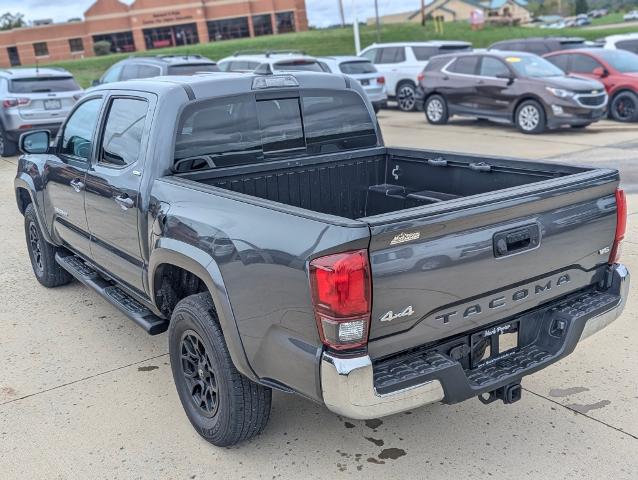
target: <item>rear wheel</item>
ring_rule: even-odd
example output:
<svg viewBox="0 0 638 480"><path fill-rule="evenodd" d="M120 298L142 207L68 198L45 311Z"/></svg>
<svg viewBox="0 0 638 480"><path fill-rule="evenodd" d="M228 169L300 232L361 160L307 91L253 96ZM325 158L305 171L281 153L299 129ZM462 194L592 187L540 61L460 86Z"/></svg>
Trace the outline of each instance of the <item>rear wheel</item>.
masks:
<svg viewBox="0 0 638 480"><path fill-rule="evenodd" d="M615 95L611 103L610 110L611 117L616 121L625 122L631 122L638 121L638 95L629 91L624 91Z"/></svg>
<svg viewBox="0 0 638 480"><path fill-rule="evenodd" d="M207 293L199 293L181 300L174 309L168 331L170 360L175 384L183 407L193 427L204 439L217 446L230 446L249 439L260 433L268 422L271 405L271 389L254 383L239 373L232 362L220 327L211 296Z"/></svg>
<svg viewBox="0 0 638 480"><path fill-rule="evenodd" d="M583 129L589 126L590 124L591 123L587 123L585 124L575 125L571 125L571 128L574 129Z"/></svg>
<svg viewBox="0 0 638 480"><path fill-rule="evenodd" d="M529 134L538 134L543 132L546 127L546 117L543 107L536 100L528 100L521 103L521 104L517 109L515 115L515 123L517 127L522 133Z"/></svg>
<svg viewBox="0 0 638 480"><path fill-rule="evenodd" d="M416 86L412 82L408 81L404 81L399 83L397 87L396 97L398 106L401 111L414 111L416 104Z"/></svg>
<svg viewBox="0 0 638 480"><path fill-rule="evenodd" d="M15 155L17 151L17 144L8 138L6 133L2 127L0 127L0 157L7 157Z"/></svg>
<svg viewBox="0 0 638 480"><path fill-rule="evenodd" d="M437 125L447 123L449 116L447 102L443 96L436 94L429 97L428 98L425 103L425 115L429 123Z"/></svg>

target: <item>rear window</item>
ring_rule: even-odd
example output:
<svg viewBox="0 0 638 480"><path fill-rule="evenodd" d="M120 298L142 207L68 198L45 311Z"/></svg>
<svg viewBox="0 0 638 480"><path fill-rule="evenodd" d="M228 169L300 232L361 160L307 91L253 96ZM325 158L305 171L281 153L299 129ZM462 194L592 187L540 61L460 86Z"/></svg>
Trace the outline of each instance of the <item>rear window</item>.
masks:
<svg viewBox="0 0 638 480"><path fill-rule="evenodd" d="M14 93L39 93L75 91L81 89L73 77L67 76L60 76L58 77L44 77L26 78L12 79L9 84L9 92Z"/></svg>
<svg viewBox="0 0 638 480"><path fill-rule="evenodd" d="M616 43L616 47L619 49L626 50L634 53L638 53L638 40L624 40L626 41L621 41Z"/></svg>
<svg viewBox="0 0 638 480"><path fill-rule="evenodd" d="M207 63L203 63L199 64L189 63L190 64L177 65L173 65L168 67L168 75L193 75L200 72L219 72L220 70L216 64Z"/></svg>
<svg viewBox="0 0 638 480"><path fill-rule="evenodd" d="M428 47L422 46L424 47L412 47L412 50L416 59L419 61L427 61L434 55L438 54L439 49L436 47Z"/></svg>
<svg viewBox="0 0 638 480"><path fill-rule="evenodd" d="M376 68L371 62L367 61L351 61L349 62L345 62L340 64L340 69L342 73L347 74L366 74L378 72Z"/></svg>
<svg viewBox="0 0 638 480"><path fill-rule="evenodd" d="M307 71L322 72L324 71L318 63L318 62L310 60L296 60L292 61L288 61L275 63L273 67L275 71Z"/></svg>
<svg viewBox="0 0 638 480"><path fill-rule="evenodd" d="M447 69L451 72L459 74L474 75L476 74L478 63L479 58L475 56L461 56L463 57L458 57L454 63Z"/></svg>
<svg viewBox="0 0 638 480"><path fill-rule="evenodd" d="M300 97L260 100L256 101L251 94L194 103L186 107L179 121L175 147L175 170L179 172L208 168L224 167L258 163L289 156L335 152L350 149L377 146L377 138L373 121L362 98L356 92L310 91Z"/></svg>

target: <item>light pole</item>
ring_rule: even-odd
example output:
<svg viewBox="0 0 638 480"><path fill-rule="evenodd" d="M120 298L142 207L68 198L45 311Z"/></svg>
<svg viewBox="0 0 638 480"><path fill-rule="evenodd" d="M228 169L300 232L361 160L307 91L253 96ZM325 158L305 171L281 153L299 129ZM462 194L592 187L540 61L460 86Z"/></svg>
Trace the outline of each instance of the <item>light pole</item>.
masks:
<svg viewBox="0 0 638 480"><path fill-rule="evenodd" d="M355 45L355 52L358 56L361 49L360 46L359 28L357 14L356 9L355 0L352 0L352 5L353 25L353 29Z"/></svg>
<svg viewBox="0 0 638 480"><path fill-rule="evenodd" d="M344 27L345 27L345 20L343 4L343 0L338 0L339 5L339 9L341 22L341 26Z"/></svg>
<svg viewBox="0 0 638 480"><path fill-rule="evenodd" d="M378 5L378 0L375 0L375 8L376 28L376 39L377 43L380 43L380 23Z"/></svg>

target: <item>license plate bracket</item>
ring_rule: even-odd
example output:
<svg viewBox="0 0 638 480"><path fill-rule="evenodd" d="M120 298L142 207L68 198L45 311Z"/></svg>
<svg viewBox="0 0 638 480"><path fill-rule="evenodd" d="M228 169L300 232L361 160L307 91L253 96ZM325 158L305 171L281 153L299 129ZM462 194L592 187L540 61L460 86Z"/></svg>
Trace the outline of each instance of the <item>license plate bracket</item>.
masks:
<svg viewBox="0 0 638 480"><path fill-rule="evenodd" d="M472 369L480 368L493 363L509 356L516 352L519 347L519 341L520 321L516 320L491 327L476 333L471 336L471 359L470 361Z"/></svg>
<svg viewBox="0 0 638 480"><path fill-rule="evenodd" d="M370 80L366 79L362 80L360 80L360 84L363 86L369 86L370 84Z"/></svg>
<svg viewBox="0 0 638 480"><path fill-rule="evenodd" d="M44 100L44 106L45 110L57 110L61 109L61 101L58 99L47 99L49 100Z"/></svg>

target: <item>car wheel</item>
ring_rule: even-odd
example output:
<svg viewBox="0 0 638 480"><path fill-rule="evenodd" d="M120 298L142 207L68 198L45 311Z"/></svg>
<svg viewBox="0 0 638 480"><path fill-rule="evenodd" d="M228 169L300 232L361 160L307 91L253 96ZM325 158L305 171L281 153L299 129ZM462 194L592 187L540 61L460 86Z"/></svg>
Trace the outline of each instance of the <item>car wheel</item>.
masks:
<svg viewBox="0 0 638 480"><path fill-rule="evenodd" d="M55 257L57 248L47 242L44 238L35 213L34 205L32 203L27 206L24 214L25 224L25 231L27 247L33 270L37 280L45 287L51 288L67 284L71 282L73 277L56 262Z"/></svg>
<svg viewBox="0 0 638 480"><path fill-rule="evenodd" d="M449 116L447 102L443 96L436 94L431 96L426 100L425 107L425 115L429 123L437 125L447 123Z"/></svg>
<svg viewBox="0 0 638 480"><path fill-rule="evenodd" d="M397 93L396 97L398 106L401 111L414 111L416 104L416 89L415 85L411 82L406 81L400 83L397 87Z"/></svg>
<svg viewBox="0 0 638 480"><path fill-rule="evenodd" d="M6 132L0 127L0 157L7 157L15 155L17 151L17 144L7 138Z"/></svg>
<svg viewBox="0 0 638 480"><path fill-rule="evenodd" d="M583 129L587 128L590 124L591 123L587 123L585 124L573 125L569 126L573 129Z"/></svg>
<svg viewBox="0 0 638 480"><path fill-rule="evenodd" d="M546 116L543 108L536 100L526 100L517 109L515 115L515 122L517 127L522 133L529 134L538 134L543 132L546 127Z"/></svg>
<svg viewBox="0 0 638 480"><path fill-rule="evenodd" d="M210 294L202 293L187 297L178 303L173 311L168 333L171 368L175 384L183 407L193 427L204 439L217 446L230 446L252 438L263 430L269 419L272 393L271 389L252 382L237 371L230 357Z"/></svg>
<svg viewBox="0 0 638 480"><path fill-rule="evenodd" d="M380 105L378 103L374 103L373 105L373 109L376 115L377 114L378 114L380 110Z"/></svg>
<svg viewBox="0 0 638 480"><path fill-rule="evenodd" d="M615 95L612 101L610 109L611 115L614 120L621 122L632 122L638 120L638 95L632 92L624 91Z"/></svg>

